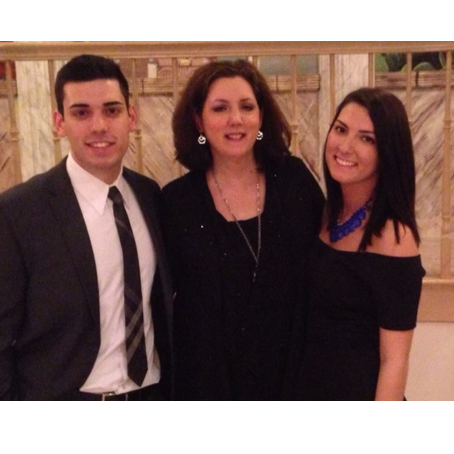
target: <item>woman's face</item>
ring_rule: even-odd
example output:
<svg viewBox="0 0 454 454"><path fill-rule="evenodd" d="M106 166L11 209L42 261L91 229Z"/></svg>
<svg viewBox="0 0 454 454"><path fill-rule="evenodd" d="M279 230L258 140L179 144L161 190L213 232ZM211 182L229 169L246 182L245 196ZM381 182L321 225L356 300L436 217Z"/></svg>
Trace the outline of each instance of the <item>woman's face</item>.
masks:
<svg viewBox="0 0 454 454"><path fill-rule="evenodd" d="M349 103L343 108L328 135L325 153L326 163L332 178L343 186L354 185L360 189L371 194L376 184L378 176L378 155L374 127L366 108L355 103Z"/></svg>
<svg viewBox="0 0 454 454"><path fill-rule="evenodd" d="M253 154L253 148L261 123L261 113L253 91L248 82L240 76L230 78L221 78L214 81L209 90L201 115L196 118L198 128L206 137L212 150L214 163L219 159L240 159Z"/></svg>

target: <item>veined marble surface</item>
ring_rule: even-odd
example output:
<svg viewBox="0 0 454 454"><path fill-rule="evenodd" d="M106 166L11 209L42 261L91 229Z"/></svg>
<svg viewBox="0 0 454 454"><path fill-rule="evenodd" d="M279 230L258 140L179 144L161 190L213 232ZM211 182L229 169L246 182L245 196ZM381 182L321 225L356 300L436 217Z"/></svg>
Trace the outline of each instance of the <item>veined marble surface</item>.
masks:
<svg viewBox="0 0 454 454"><path fill-rule="evenodd" d="M443 160L444 126L445 106L443 89L416 89L412 95L412 108L409 114L415 153L416 177L416 212L422 241L421 246L421 252L423 263L428 275L437 276L440 272L440 263L441 211L442 176ZM454 195L452 189L452 183L454 179L454 157L452 152L454 143L454 127L451 131L451 211L452 271L454 275ZM405 91L395 91L394 93L405 103Z"/></svg>
<svg viewBox="0 0 454 454"><path fill-rule="evenodd" d="M22 163L22 171L24 181L32 176L50 169L54 164L52 125L52 119L48 71L47 62L17 62L16 67L18 94L17 110L18 114L18 127L20 134L20 143Z"/></svg>
<svg viewBox="0 0 454 454"><path fill-rule="evenodd" d="M310 93L300 92L297 96L298 139L298 155L306 164L310 169L318 181L321 182L321 175L319 165L319 138L317 133L318 129L318 97L317 93L308 92ZM290 124L292 117L292 99L290 93L276 95L277 102L284 113Z"/></svg>
<svg viewBox="0 0 454 454"><path fill-rule="evenodd" d="M169 96L140 97L138 106L139 116L139 124L142 147L144 174L154 179L159 183L161 187L176 178L182 174L181 168L175 161L174 151L171 127L171 121L173 109L173 98ZM130 134L130 145L125 158L125 165L133 169L137 169L137 157L136 134L134 132Z"/></svg>
<svg viewBox="0 0 454 454"><path fill-rule="evenodd" d="M11 159L12 147L8 136L10 124L10 120L8 102L6 98L0 98L0 192L6 190L14 184L14 180L13 171L11 163Z"/></svg>
<svg viewBox="0 0 454 454"><path fill-rule="evenodd" d="M172 96L153 96L140 98L139 106L140 110L140 119L142 127L143 143L142 141L144 167L146 174L155 179L163 186L182 174L183 170L179 164L175 162L175 155L171 125L174 102Z"/></svg>
<svg viewBox="0 0 454 454"><path fill-rule="evenodd" d="M439 275L439 266L441 219L441 177L443 149L444 103L444 89L414 89L413 104L410 116L414 138L417 175L417 216L422 238L421 250L424 265L429 275ZM25 180L54 166L54 149L52 129L50 94L46 62L19 62L17 66L18 89L17 112L23 175ZM173 96L148 96L139 98L144 173L156 179L161 186L185 172L174 160L174 150L171 127L171 119L174 106ZM298 93L299 152L317 177L322 178L322 150L330 122L329 57L321 56L320 60L321 90L317 93ZM361 86L367 85L367 55L357 56L336 56L336 106L347 93ZM9 126L8 100L0 98L0 192L13 184L8 159L12 150L6 136ZM292 109L290 93L275 95L279 104L290 122ZM135 133L131 137L131 144L125 160L126 165L136 169L136 152ZM396 95L405 103L405 90L396 90ZM451 182L454 178L454 157L451 151ZM63 156L68 150L67 140L62 140ZM454 247L452 247L452 266L454 275ZM454 239L454 208L451 229ZM453 126L451 149L454 149L454 130Z"/></svg>

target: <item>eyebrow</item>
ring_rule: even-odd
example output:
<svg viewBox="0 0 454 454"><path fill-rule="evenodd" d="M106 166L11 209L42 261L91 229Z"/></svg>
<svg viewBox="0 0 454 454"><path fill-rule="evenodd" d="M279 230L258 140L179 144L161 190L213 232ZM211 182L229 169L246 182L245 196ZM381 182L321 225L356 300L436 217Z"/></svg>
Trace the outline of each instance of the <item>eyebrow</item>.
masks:
<svg viewBox="0 0 454 454"><path fill-rule="evenodd" d="M125 104L119 101L111 101L103 104L104 107L121 106L125 105ZM76 103L69 106L69 109L78 108L85 108L90 107L90 105L85 103Z"/></svg>
<svg viewBox="0 0 454 454"><path fill-rule="evenodd" d="M375 131L363 130L358 131L361 133L365 133L373 135L375 135ZM348 125L341 121L342 120L336 119L336 122L340 123L343 127L348 128Z"/></svg>
<svg viewBox="0 0 454 454"><path fill-rule="evenodd" d="M221 98L215 98L217 99L213 99L212 102L223 102L227 103L231 101ZM242 102L249 101L254 101L254 98L250 97L246 98L243 98L238 101Z"/></svg>

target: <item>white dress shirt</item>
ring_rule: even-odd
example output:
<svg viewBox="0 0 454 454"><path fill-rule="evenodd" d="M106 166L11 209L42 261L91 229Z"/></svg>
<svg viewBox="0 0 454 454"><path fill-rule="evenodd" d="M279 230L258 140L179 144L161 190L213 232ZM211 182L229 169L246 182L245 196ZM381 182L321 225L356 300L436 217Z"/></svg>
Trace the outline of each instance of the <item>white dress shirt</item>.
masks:
<svg viewBox="0 0 454 454"><path fill-rule="evenodd" d="M127 375L127 367L125 341L123 254L113 212L113 203L108 197L109 185L95 177L78 165L70 153L67 162L67 170L85 221L95 259L99 292L101 344L96 361L88 378L80 390L86 392L95 393L114 392L118 394L135 390L139 388ZM150 295L156 268L156 257L149 231L133 191L122 175L122 169L119 176L112 186L116 186L122 195L134 235L137 247L140 268L143 303L144 328L148 363L148 371L142 386L143 387L159 382L160 376L159 363L154 345L154 332L151 314Z"/></svg>

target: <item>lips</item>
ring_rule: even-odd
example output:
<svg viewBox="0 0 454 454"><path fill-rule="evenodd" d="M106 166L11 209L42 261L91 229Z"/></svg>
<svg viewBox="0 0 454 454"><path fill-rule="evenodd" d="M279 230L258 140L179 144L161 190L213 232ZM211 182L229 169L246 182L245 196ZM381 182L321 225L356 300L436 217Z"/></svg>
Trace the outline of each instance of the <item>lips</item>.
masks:
<svg viewBox="0 0 454 454"><path fill-rule="evenodd" d="M343 167L353 167L357 165L357 164L351 161L346 160L341 158L336 155L337 156L334 156L335 159L338 164Z"/></svg>
<svg viewBox="0 0 454 454"><path fill-rule="evenodd" d="M234 141L243 139L245 136L245 134L243 133L234 133L230 134L226 134L225 136L228 140L232 140Z"/></svg>
<svg viewBox="0 0 454 454"><path fill-rule="evenodd" d="M111 141L91 141L86 143L88 146L99 149L105 148L113 144L115 142Z"/></svg>

